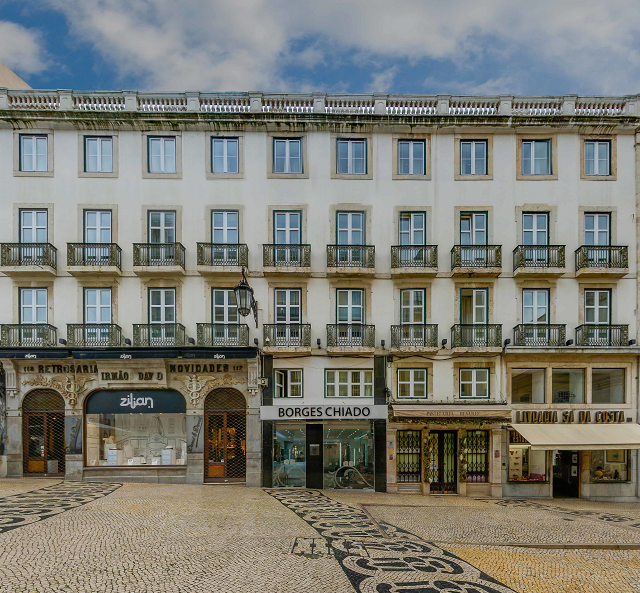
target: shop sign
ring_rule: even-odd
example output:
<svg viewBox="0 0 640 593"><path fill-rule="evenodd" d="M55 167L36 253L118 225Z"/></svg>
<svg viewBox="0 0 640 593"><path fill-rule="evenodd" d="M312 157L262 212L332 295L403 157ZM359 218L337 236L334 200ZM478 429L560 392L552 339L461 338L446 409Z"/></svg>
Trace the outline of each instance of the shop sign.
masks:
<svg viewBox="0 0 640 593"><path fill-rule="evenodd" d="M355 420L386 419L388 416L388 409L386 405L355 406L285 406L274 405L272 406L261 406L261 420Z"/></svg>
<svg viewBox="0 0 640 593"><path fill-rule="evenodd" d="M114 414L137 413L186 413L186 403L184 397L178 392L174 390L151 390L137 389L135 390L102 390L94 392L87 400L86 409L86 414Z"/></svg>
<svg viewBox="0 0 640 593"><path fill-rule="evenodd" d="M245 366L241 363L228 364L230 363L207 363L197 364L191 363L173 364L169 364L169 373L185 373L189 374L194 373L215 373L242 372Z"/></svg>
<svg viewBox="0 0 640 593"><path fill-rule="evenodd" d="M631 420L625 418L625 411L604 411L582 410L566 410L562 411L550 410L542 411L514 411L514 423L587 423L623 423Z"/></svg>

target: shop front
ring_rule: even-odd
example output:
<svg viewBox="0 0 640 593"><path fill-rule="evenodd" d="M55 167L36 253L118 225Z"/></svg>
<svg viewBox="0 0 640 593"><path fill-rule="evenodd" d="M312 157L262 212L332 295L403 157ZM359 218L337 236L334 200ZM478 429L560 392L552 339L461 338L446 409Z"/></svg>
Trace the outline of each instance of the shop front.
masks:
<svg viewBox="0 0 640 593"><path fill-rule="evenodd" d="M299 487L326 489L378 490L384 485L385 473L385 455L384 446L387 405L324 406L286 406L274 405L261 407L261 417L263 421L263 486L268 487Z"/></svg>

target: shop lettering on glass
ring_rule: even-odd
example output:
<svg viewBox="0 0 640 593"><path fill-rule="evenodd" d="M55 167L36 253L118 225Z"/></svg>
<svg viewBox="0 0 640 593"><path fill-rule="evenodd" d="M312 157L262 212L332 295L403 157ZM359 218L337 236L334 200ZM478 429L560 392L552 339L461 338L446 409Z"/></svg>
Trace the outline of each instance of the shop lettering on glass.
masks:
<svg viewBox="0 0 640 593"><path fill-rule="evenodd" d="M134 372L130 373L127 371L118 370L120 371L104 371L100 372L100 379L103 381L128 381L136 379L140 381L151 381L155 380L162 381L164 376L162 372Z"/></svg>
<svg viewBox="0 0 640 593"><path fill-rule="evenodd" d="M239 372L243 371L243 364L214 363L216 364L210 363L196 364L187 363L183 364L169 364L169 373L185 373L189 374L210 373L218 373Z"/></svg>
<svg viewBox="0 0 640 593"><path fill-rule="evenodd" d="M576 410L548 411L515 411L515 423L621 423L627 422L624 411L606 411Z"/></svg>
<svg viewBox="0 0 640 593"><path fill-rule="evenodd" d="M120 402L120 407L129 407L133 410L139 407L144 407L148 409L153 409L154 405L153 398L149 397L134 397L133 393L129 393L126 397L121 397Z"/></svg>

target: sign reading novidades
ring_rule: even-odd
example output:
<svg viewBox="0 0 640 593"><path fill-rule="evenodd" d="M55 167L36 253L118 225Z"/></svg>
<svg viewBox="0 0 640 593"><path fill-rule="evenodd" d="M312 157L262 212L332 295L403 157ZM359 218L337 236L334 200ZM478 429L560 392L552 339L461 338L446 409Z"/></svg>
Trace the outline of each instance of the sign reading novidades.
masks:
<svg viewBox="0 0 640 593"><path fill-rule="evenodd" d="M351 420L356 419L361 420L382 419L386 419L388 415L388 408L384 405L356 406L284 406L274 405L274 406L261 406L261 420Z"/></svg>

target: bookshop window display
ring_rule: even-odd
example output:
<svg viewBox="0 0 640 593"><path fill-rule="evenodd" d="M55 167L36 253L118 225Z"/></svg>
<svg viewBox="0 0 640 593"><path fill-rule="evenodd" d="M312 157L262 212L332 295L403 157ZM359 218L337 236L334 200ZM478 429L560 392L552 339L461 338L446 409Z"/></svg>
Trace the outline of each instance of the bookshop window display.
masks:
<svg viewBox="0 0 640 593"><path fill-rule="evenodd" d="M88 398L85 411L87 466L97 466L186 465L187 454L186 433L186 403L183 396L175 390L102 390L94 393Z"/></svg>
<svg viewBox="0 0 640 593"><path fill-rule="evenodd" d="M547 451L531 450L531 445L520 434L515 431L510 431L509 438L508 481L513 482L547 482Z"/></svg>
<svg viewBox="0 0 640 593"><path fill-rule="evenodd" d="M593 450L591 453L591 464L590 473L591 483L624 482L629 481L629 450Z"/></svg>

